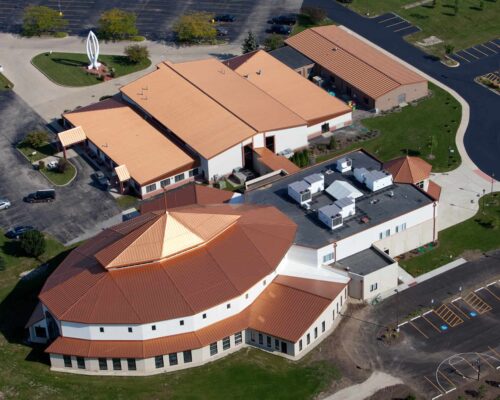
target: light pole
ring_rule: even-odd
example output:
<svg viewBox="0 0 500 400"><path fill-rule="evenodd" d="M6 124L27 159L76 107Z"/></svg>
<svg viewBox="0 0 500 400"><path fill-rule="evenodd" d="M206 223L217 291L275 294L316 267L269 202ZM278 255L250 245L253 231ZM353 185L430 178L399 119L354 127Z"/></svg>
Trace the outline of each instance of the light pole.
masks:
<svg viewBox="0 0 500 400"><path fill-rule="evenodd" d="M399 327L399 290L397 289L395 289L396 295L396 332L400 333L399 332L400 328Z"/></svg>
<svg viewBox="0 0 500 400"><path fill-rule="evenodd" d="M479 382L480 378L480 371L481 367L480 358L478 358L476 362L477 368L477 372L478 374L477 379Z"/></svg>

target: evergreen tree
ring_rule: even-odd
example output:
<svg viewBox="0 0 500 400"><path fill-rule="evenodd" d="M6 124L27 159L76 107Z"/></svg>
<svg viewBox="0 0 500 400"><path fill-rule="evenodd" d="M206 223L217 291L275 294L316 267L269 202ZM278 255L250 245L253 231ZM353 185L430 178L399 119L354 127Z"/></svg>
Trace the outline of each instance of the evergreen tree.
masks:
<svg viewBox="0 0 500 400"><path fill-rule="evenodd" d="M246 37L242 45L242 52L245 54L254 51L258 49L259 45L252 31L249 31L248 34L247 39Z"/></svg>

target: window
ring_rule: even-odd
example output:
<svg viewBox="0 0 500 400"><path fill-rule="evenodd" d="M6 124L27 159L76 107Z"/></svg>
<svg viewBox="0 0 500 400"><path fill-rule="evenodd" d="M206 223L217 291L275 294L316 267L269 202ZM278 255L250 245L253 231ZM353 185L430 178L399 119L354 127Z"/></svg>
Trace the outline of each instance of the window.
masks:
<svg viewBox="0 0 500 400"><path fill-rule="evenodd" d="M100 327L100 329L99 327L100 333L104 333L104 327Z"/></svg>
<svg viewBox="0 0 500 400"><path fill-rule="evenodd" d="M316 326L314 329L314 338L316 339L318 336L318 329Z"/></svg>
<svg viewBox="0 0 500 400"><path fill-rule="evenodd" d="M188 363L192 362L192 354L191 350L188 350L183 352L183 357L184 363Z"/></svg>
<svg viewBox="0 0 500 400"><path fill-rule="evenodd" d="M272 340L270 336L266 336L266 341L267 347L269 347L270 349L271 345Z"/></svg>
<svg viewBox="0 0 500 400"><path fill-rule="evenodd" d="M223 350L228 350L230 347L230 337L224 337L223 340Z"/></svg>
<svg viewBox="0 0 500 400"><path fill-rule="evenodd" d="M343 297L341 294L340 301L340 305L342 308L343 302Z"/></svg>
<svg viewBox="0 0 500 400"><path fill-rule="evenodd" d="M302 340L303 339L299 340L299 351L302 351L303 347L303 343Z"/></svg>
<svg viewBox="0 0 500 400"><path fill-rule="evenodd" d="M230 309L231 308L231 304L229 302L226 306L227 309Z"/></svg>
<svg viewBox="0 0 500 400"><path fill-rule="evenodd" d="M164 366L164 359L162 355L158 355L160 356L155 356L155 366L157 369L165 367Z"/></svg>
<svg viewBox="0 0 500 400"><path fill-rule="evenodd" d="M379 238L380 240L383 239L383 232L380 232L379 234Z"/></svg>
<svg viewBox="0 0 500 400"><path fill-rule="evenodd" d="M323 263L327 264L328 263L332 260L334 259L334 253L332 252L333 253L329 253L323 256Z"/></svg>
<svg viewBox="0 0 500 400"><path fill-rule="evenodd" d="M245 295L245 299L248 299L249 298L249 294L247 292Z"/></svg>
<svg viewBox="0 0 500 400"><path fill-rule="evenodd" d="M99 369L102 370L107 370L108 368L107 363L107 359L105 358L100 358L98 359L99 365Z"/></svg>
<svg viewBox="0 0 500 400"><path fill-rule="evenodd" d="M174 366L178 364L178 360L177 353L170 353L169 356L169 364L170 366Z"/></svg>
<svg viewBox="0 0 500 400"><path fill-rule="evenodd" d="M153 331L156 331L156 325L152 325L152 327L151 327Z"/></svg>
<svg viewBox="0 0 500 400"><path fill-rule="evenodd" d="M338 315L339 311L339 305L340 304L336 303L337 313Z"/></svg>
<svg viewBox="0 0 500 400"><path fill-rule="evenodd" d="M250 332L251 336L251 341L254 342L255 342L255 332L253 331Z"/></svg>
<svg viewBox="0 0 500 400"><path fill-rule="evenodd" d="M71 356L65 355L63 356L64 362L64 366L68 368L72 368L72 360Z"/></svg>
<svg viewBox="0 0 500 400"><path fill-rule="evenodd" d="M162 188L167 186L170 185L170 178L167 178L165 179L160 182L160 184Z"/></svg>
<svg viewBox="0 0 500 400"><path fill-rule="evenodd" d="M85 369L85 359L82 357L78 357L77 355L76 360L77 358L77 363L78 369Z"/></svg>
<svg viewBox="0 0 500 400"><path fill-rule="evenodd" d="M189 171L189 177L194 177L192 176L198 175L198 168L196 168L194 169Z"/></svg>
<svg viewBox="0 0 500 400"><path fill-rule="evenodd" d="M402 223L404 224L401 224L401 231L405 231L406 229L406 223Z"/></svg>
<svg viewBox="0 0 500 400"><path fill-rule="evenodd" d="M335 319L335 310L333 310L333 322Z"/></svg>
<svg viewBox="0 0 500 400"><path fill-rule="evenodd" d="M260 332L259 334L259 344L262 345L263 343L263 336Z"/></svg>
<svg viewBox="0 0 500 400"><path fill-rule="evenodd" d="M146 188L146 193L149 193L156 190L156 183L152 183L154 184L147 185Z"/></svg>
<svg viewBox="0 0 500 400"><path fill-rule="evenodd" d="M387 229L385 233L385 237L389 237L391 233L390 234L390 229Z"/></svg>
<svg viewBox="0 0 500 400"><path fill-rule="evenodd" d="M128 327L128 332L131 333L133 332L133 328L132 327Z"/></svg>
<svg viewBox="0 0 500 400"><path fill-rule="evenodd" d="M128 358L127 361L128 370L131 371L135 371L136 369L136 359L132 358Z"/></svg>
<svg viewBox="0 0 500 400"><path fill-rule="evenodd" d="M418 187L422 189L424 188L424 181L420 181L422 182L419 182L415 185Z"/></svg>
<svg viewBox="0 0 500 400"><path fill-rule="evenodd" d="M325 321L323 321L322 324L322 332L325 332L326 326Z"/></svg>
<svg viewBox="0 0 500 400"><path fill-rule="evenodd" d="M113 358L112 361L113 366L113 370L121 370L121 359L119 358Z"/></svg>
<svg viewBox="0 0 500 400"><path fill-rule="evenodd" d="M203 319L206 319L207 316L205 312L202 316Z"/></svg>
<svg viewBox="0 0 500 400"><path fill-rule="evenodd" d="M215 343L210 344L210 355L212 356L217 354L218 353L218 349L217 342L213 342Z"/></svg>
<svg viewBox="0 0 500 400"><path fill-rule="evenodd" d="M275 339L275 344L274 346L276 350L279 350L279 343L280 343L278 339Z"/></svg>
<svg viewBox="0 0 500 400"><path fill-rule="evenodd" d="M184 325L184 320L180 320L179 322L181 327L182 326Z"/></svg>
<svg viewBox="0 0 500 400"><path fill-rule="evenodd" d="M176 175L174 178L175 182L179 182L183 180L184 178L184 173L183 173Z"/></svg>
<svg viewBox="0 0 500 400"><path fill-rule="evenodd" d="M308 346L310 343L310 334L308 333L306 337L307 343Z"/></svg>
<svg viewBox="0 0 500 400"><path fill-rule="evenodd" d="M372 292L378 289L378 283L373 283L375 284L371 284L370 287L370 292Z"/></svg>
<svg viewBox="0 0 500 400"><path fill-rule="evenodd" d="M239 332L235 333L235 345L238 345L242 343L242 332Z"/></svg>
<svg viewBox="0 0 500 400"><path fill-rule="evenodd" d="M43 327L35 327L35 335L40 338L46 338L47 336L46 329Z"/></svg>
<svg viewBox="0 0 500 400"><path fill-rule="evenodd" d="M263 286L267 285L266 284L266 280L263 281Z"/></svg>

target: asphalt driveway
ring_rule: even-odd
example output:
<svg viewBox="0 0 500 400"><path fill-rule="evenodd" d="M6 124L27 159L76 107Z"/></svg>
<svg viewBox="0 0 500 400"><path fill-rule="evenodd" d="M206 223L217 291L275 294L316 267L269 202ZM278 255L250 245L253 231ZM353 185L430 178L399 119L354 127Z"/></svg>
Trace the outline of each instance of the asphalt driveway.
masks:
<svg viewBox="0 0 500 400"><path fill-rule="evenodd" d="M121 213L112 197L91 185L91 177L92 169L88 164L78 157L71 160L76 167L78 172L76 179L66 187L56 188L57 198L54 203L27 204L21 200L29 193L39 189L53 187L40 173L32 169L24 158L15 148L15 144L21 140L27 132L36 128L43 127L45 123L28 105L13 92L0 92L0 197L7 197L13 204L10 209L0 211L0 228L5 230L16 225L31 225L52 235L64 243L81 236L93 230L97 224Z"/></svg>

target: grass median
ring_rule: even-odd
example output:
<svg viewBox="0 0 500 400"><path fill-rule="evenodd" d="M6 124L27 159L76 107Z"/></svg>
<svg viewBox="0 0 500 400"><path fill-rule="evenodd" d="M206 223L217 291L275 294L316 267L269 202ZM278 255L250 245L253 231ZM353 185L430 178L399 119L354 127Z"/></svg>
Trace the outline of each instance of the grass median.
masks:
<svg viewBox="0 0 500 400"><path fill-rule="evenodd" d="M9 90L13 88L13 84L1 73L0 74L0 91Z"/></svg>
<svg viewBox="0 0 500 400"><path fill-rule="evenodd" d="M466 252L484 252L495 249L500 247L500 192L496 192L481 198L479 202L479 210L475 216L459 224L455 225L440 232L437 247L423 254L415 256L407 260L401 260L399 263L405 270L414 276L420 275L446 264L455 259L462 256Z"/></svg>
<svg viewBox="0 0 500 400"><path fill-rule="evenodd" d="M87 72L87 68L89 63L87 55L78 53L65 53L53 52L51 53L42 53L36 56L32 60L32 64L55 83L64 86L77 87L94 85L103 82L97 76ZM98 60L107 66L109 70L113 69L115 72L115 78L142 70L150 66L152 62L148 59L138 63L131 63L126 56L116 55L101 55Z"/></svg>

